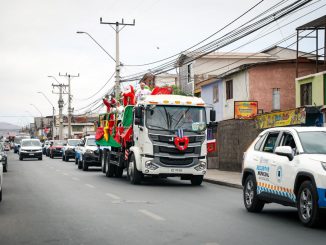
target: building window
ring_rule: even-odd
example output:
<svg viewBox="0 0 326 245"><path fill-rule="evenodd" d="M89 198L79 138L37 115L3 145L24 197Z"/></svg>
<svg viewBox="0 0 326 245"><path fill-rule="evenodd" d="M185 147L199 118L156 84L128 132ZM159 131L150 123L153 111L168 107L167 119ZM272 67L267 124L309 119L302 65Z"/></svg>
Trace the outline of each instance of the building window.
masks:
<svg viewBox="0 0 326 245"><path fill-rule="evenodd" d="M272 105L272 110L280 110L280 88L273 88L273 92Z"/></svg>
<svg viewBox="0 0 326 245"><path fill-rule="evenodd" d="M312 105L312 83L305 83L307 84L302 84L300 87L300 96L301 106L308 105Z"/></svg>
<svg viewBox="0 0 326 245"><path fill-rule="evenodd" d="M234 99L233 98L233 80L228 80L230 81L226 81L226 100Z"/></svg>
<svg viewBox="0 0 326 245"><path fill-rule="evenodd" d="M72 131L75 132L82 132L83 130L83 126L76 125L72 125Z"/></svg>
<svg viewBox="0 0 326 245"><path fill-rule="evenodd" d="M188 64L187 67L187 81L188 83L192 82L192 78L191 80L192 76L191 77L192 69L192 64Z"/></svg>
<svg viewBox="0 0 326 245"><path fill-rule="evenodd" d="M218 89L218 84L214 84L213 91L213 103L219 102Z"/></svg>

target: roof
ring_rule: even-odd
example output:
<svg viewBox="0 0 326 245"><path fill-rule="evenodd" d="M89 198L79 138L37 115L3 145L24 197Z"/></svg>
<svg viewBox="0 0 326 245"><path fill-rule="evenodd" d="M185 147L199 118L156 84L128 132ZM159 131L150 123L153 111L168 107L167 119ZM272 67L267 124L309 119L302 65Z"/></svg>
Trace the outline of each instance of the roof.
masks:
<svg viewBox="0 0 326 245"><path fill-rule="evenodd" d="M147 95L144 99L139 101L138 104L154 104L173 105L178 105L197 106L203 106L206 104L205 103L201 98L188 96L174 95Z"/></svg>
<svg viewBox="0 0 326 245"><path fill-rule="evenodd" d="M296 28L296 30L304 30L321 29L326 29L326 15L323 16L307 23L301 26Z"/></svg>
<svg viewBox="0 0 326 245"><path fill-rule="evenodd" d="M290 131L305 132L321 131L325 131L326 133L326 128L324 127L313 127L315 126L307 127L300 127L297 126L293 127L276 127L267 129L262 132L263 133L267 131L274 131L275 129L278 130L286 131L286 130Z"/></svg>

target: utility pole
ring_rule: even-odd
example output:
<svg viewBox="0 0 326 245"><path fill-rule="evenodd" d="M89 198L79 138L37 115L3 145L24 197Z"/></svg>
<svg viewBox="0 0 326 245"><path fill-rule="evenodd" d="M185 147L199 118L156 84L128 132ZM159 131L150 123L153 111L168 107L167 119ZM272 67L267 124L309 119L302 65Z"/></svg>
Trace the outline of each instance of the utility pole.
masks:
<svg viewBox="0 0 326 245"><path fill-rule="evenodd" d="M58 106L59 108L59 140L62 140L63 138L63 116L62 112L64 103L62 96L63 92L63 88L68 87L68 85L60 84L52 84L53 88L58 87L59 87L59 93L56 93L52 92L55 94L59 94Z"/></svg>
<svg viewBox="0 0 326 245"><path fill-rule="evenodd" d="M71 91L71 78L78 77L79 77L79 72L77 76L68 74L67 73L63 75L62 76L59 72L59 76L69 77L68 78L68 138L71 138L71 123L72 113L71 102L72 98Z"/></svg>
<svg viewBox="0 0 326 245"><path fill-rule="evenodd" d="M122 19L122 22L103 22L101 16L100 20L100 24L108 24L116 33L116 60L115 58L116 64L116 72L115 91L115 95L117 99L120 95L120 69L121 63L120 65L119 50L119 32L126 26L135 26L135 20L134 18L133 23L124 23L124 19ZM119 27L122 26L122 28Z"/></svg>

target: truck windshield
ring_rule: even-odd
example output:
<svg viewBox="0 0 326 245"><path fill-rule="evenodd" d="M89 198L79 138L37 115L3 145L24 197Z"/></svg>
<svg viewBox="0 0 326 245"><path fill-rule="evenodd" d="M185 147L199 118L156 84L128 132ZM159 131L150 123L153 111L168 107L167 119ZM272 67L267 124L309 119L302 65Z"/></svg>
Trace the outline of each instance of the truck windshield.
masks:
<svg viewBox="0 0 326 245"><path fill-rule="evenodd" d="M86 144L89 146L96 146L96 142L95 138L90 138L88 139Z"/></svg>
<svg viewBox="0 0 326 245"><path fill-rule="evenodd" d="M162 130L175 131L179 129L183 129L184 131L201 132L206 129L206 113L204 107L177 106L154 106L149 106L146 110L146 126L150 129Z"/></svg>

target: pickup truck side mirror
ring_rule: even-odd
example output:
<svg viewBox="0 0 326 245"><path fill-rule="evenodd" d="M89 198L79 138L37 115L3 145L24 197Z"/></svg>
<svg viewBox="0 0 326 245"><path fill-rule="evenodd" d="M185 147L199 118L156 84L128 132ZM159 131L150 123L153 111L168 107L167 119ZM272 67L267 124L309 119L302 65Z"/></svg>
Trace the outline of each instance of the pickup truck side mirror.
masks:
<svg viewBox="0 0 326 245"><path fill-rule="evenodd" d="M211 109L210 112L210 120L211 122L215 122L216 120L216 111L213 109Z"/></svg>

